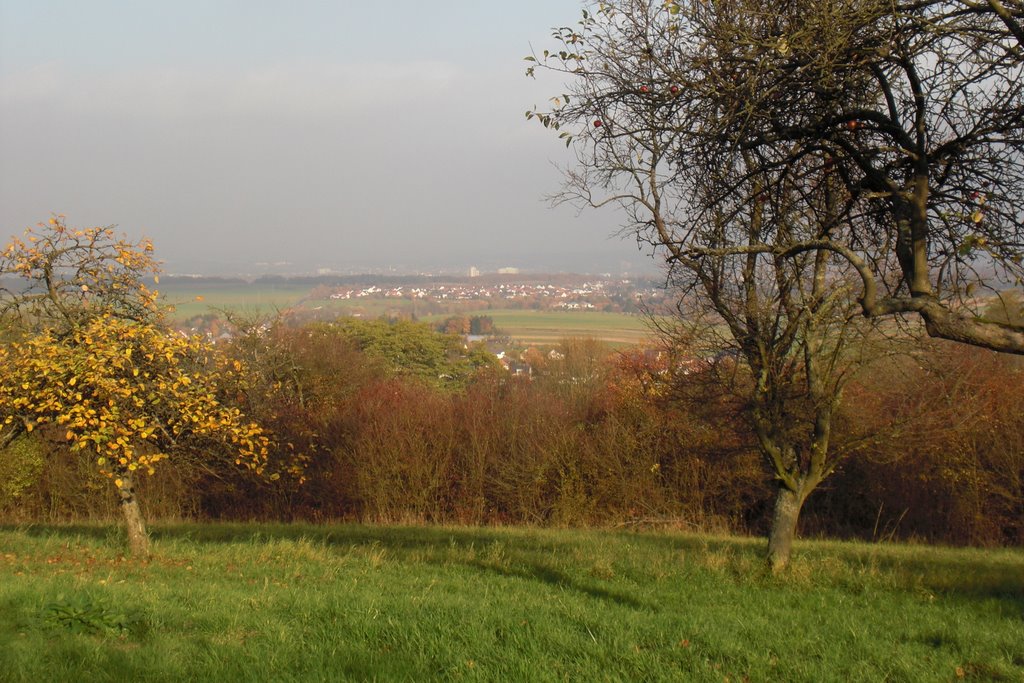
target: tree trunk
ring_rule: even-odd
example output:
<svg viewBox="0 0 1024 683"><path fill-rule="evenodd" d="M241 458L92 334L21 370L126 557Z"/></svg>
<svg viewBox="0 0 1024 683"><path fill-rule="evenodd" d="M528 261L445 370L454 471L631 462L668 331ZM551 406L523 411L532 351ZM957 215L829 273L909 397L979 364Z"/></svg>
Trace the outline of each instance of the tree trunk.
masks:
<svg viewBox="0 0 1024 683"><path fill-rule="evenodd" d="M796 536L797 527L799 516L805 497L802 493L794 492L785 486L780 486L776 502L769 536L768 553L768 562L773 572L779 572L786 567L790 559L793 542Z"/></svg>
<svg viewBox="0 0 1024 683"><path fill-rule="evenodd" d="M133 487L133 479L131 473L126 473L120 477L120 484L118 488L121 508L124 515L129 549L131 556L137 559L146 559L150 556L149 540L144 521Z"/></svg>

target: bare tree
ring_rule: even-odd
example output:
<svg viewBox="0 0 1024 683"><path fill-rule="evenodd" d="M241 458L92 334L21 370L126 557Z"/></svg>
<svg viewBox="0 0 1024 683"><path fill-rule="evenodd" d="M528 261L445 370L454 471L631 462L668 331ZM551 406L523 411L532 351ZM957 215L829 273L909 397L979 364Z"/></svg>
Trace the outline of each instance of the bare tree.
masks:
<svg viewBox="0 0 1024 683"><path fill-rule="evenodd" d="M930 335L1011 353L1024 353L1024 329L980 316L976 290L988 288L995 292L1021 284L1024 229L1019 201L1024 189L1024 79L1020 38L1021 3L869 0L830 2L796 0L775 5L767 14L759 2L674 3L679 29L697 37L682 72L676 64L666 65L691 85L699 132L693 141L701 161L715 167L742 153L756 160L754 169L786 169L777 176L780 183L806 159L815 157L842 182L849 195L848 214L868 219L844 239L830 237L826 246L855 266L862 281L860 304L866 316L919 313ZM885 277L893 267L899 278Z"/></svg>
<svg viewBox="0 0 1024 683"><path fill-rule="evenodd" d="M855 230L810 243L788 245L791 254L806 248L826 248L848 260L861 279L860 306L867 317L918 314L931 335L1006 352L1024 353L1024 328L982 315L985 291L998 297L1023 283L1024 221L1018 198L1024 194L1024 51L1021 46L1024 5L1018 0L830 0L791 0L770 6L749 0L707 3L699 0L625 0L601 4L578 25L555 32L563 49L534 58L580 78L605 77L617 85L574 107L529 113L554 128L581 121L587 107L597 130L562 130L564 138L622 133L638 123L619 115L642 99L651 105L642 125L682 131L674 149L657 150L677 163L709 176L743 158L751 175L769 171L773 182L787 183L814 159L823 172L840 180L847 193L845 211ZM733 199L739 187L726 184L704 198L686 197L692 221L704 221ZM607 169L620 168L617 158L601 159Z"/></svg>
<svg viewBox="0 0 1024 683"><path fill-rule="evenodd" d="M769 561L776 570L788 562L801 508L810 492L833 471L846 451L832 443L832 417L851 372L862 362L863 339L873 326L854 314L857 268L831 245L851 240L869 218L851 211L854 198L834 170L833 157L823 150L796 156L783 165L766 164L760 150L731 146L732 153L708 154L705 132L716 116L708 101L688 94L703 75L703 38L681 28L682 9L673 4L632 1L602 4L596 12L585 11L580 24L554 33L564 49L532 56L539 66L560 71L571 79L568 92L552 99L553 109L527 113L575 145L578 163L567 174L567 184L557 199L595 207L618 205L628 219L624 228L666 258L670 281L679 293L682 326L704 349L704 356L725 358L715 369L740 364L733 376L759 447L779 486L768 549Z"/></svg>

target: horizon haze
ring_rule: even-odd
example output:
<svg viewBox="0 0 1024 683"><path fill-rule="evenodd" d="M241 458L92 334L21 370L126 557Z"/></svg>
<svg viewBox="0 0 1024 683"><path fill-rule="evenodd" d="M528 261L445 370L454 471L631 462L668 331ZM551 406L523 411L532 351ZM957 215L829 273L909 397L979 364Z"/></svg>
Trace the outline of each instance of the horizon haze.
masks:
<svg viewBox="0 0 1024 683"><path fill-rule="evenodd" d="M512 266L534 271L617 272L655 271L657 264L632 241L616 238L616 214L550 206L544 197L559 189L561 176L556 166L571 162L571 152L553 135L525 119L523 112L561 90L559 81L525 78L523 56L546 45L551 27L575 23L581 6L574 0L527 0L510 8L464 0L429 7L405 0L381 4L240 2L152 4L146 3L0 0L0 218L7 237L61 212L72 226L115 225L133 239L151 237L167 271L212 274L377 270L416 272Z"/></svg>

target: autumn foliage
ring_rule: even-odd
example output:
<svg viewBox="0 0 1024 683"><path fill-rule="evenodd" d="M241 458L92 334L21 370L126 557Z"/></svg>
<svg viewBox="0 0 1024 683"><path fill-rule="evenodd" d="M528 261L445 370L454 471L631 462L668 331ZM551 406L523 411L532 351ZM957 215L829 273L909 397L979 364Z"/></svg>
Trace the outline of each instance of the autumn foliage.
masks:
<svg viewBox="0 0 1024 683"><path fill-rule="evenodd" d="M593 340L568 339L549 352L532 351L533 379L513 376L454 338L422 326L374 321L291 326L279 320L236 321L232 342L217 346L167 330L159 318L155 291L117 287L106 300L62 298L72 315L65 317L39 297L5 328L8 339L0 348L0 436L0 515L7 520L46 521L109 517L136 491L145 517L483 524L662 526L685 529L762 533L769 523L773 491L740 399L719 380L740 371L732 358L706 359L675 349L614 351ZM802 533L877 539L916 538L959 544L1022 544L1024 538L1024 366L1015 358L942 343L866 366L851 381L838 408L833 438L848 453L801 523ZM43 289L24 285L7 295L39 295Z"/></svg>
<svg viewBox="0 0 1024 683"><path fill-rule="evenodd" d="M571 341L560 347L567 358L551 360L528 381L485 368L455 387L399 372L357 348L340 327L279 328L266 331L259 350L246 353L248 371L243 377L227 361L220 374L221 389L245 394L239 408L275 433L264 468L283 474L277 481L233 465L234 455L211 461L217 442L211 434L182 439L178 453L137 483L147 515L191 518L488 524L651 526L760 533L768 523L773 490L739 406L726 392L711 391L695 362L674 377L666 371L677 360L635 352L601 352L599 358L572 358L572 353L596 352L601 345ZM863 446L841 462L833 483L814 494L812 511L802 523L803 533L880 539L915 538L961 544L1019 544L1024 541L1024 448L1024 409L1020 392L1022 367L1013 358L944 346L861 373L845 394L835 438ZM63 439L55 440L45 466L22 478L18 495L3 502L7 517L58 520L114 513L117 499L104 493L99 472L83 470ZM573 372L599 370L599 382L572 382ZM286 469L300 461L299 476Z"/></svg>
<svg viewBox="0 0 1024 683"><path fill-rule="evenodd" d="M101 472L121 486L126 474L141 470L153 475L155 465L185 443L198 444L210 439L225 439L237 449L235 460L260 471L267 456L269 439L258 425L243 418L238 408L223 404L217 397L222 376L230 376L236 368L217 366L213 349L199 339L170 334L151 324L115 318L107 312L60 338L50 329L0 348L0 366L5 370L0 389L0 411L6 428L22 427L28 434L38 427L53 425L73 452L87 452Z"/></svg>
<svg viewBox="0 0 1024 683"><path fill-rule="evenodd" d="M216 452L216 445L224 445L235 463L263 472L271 441L262 428L246 418L223 394L223 387L244 369L238 359L230 364L206 341L181 336L165 325L156 290L148 288L146 280L160 281L149 242L129 243L107 228L69 229L59 216L11 241L4 252L0 274L9 278L1 294L3 322L9 341L0 350L0 444L9 445L17 438L40 434L91 461L99 473L113 481L125 515L132 552L142 555L148 552L145 526L134 491L136 472L154 474L158 463L170 457Z"/></svg>
<svg viewBox="0 0 1024 683"><path fill-rule="evenodd" d="M147 280L159 283L159 267L153 256L153 246L147 239L133 243L117 235L112 228L98 227L83 229L68 228L63 217L57 217L26 231L23 238L13 237L0 256L0 276L7 278L0 287L0 311L7 325L18 323L33 330L50 329L62 334L104 313L119 318L142 322L159 319L158 293L147 285Z"/></svg>

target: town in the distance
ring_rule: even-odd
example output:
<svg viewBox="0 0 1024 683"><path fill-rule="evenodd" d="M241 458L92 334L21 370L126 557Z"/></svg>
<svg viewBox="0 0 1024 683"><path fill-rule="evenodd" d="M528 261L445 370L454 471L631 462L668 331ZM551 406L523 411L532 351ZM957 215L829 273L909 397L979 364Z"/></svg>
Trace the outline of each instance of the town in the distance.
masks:
<svg viewBox="0 0 1024 683"><path fill-rule="evenodd" d="M487 274L471 268L461 275L348 275L326 274L295 276L264 275L256 278L169 275L162 278L159 287L165 301L174 307L172 319L180 330L218 340L228 339L234 332L227 319L237 316L265 320L280 319L289 324L328 322L342 318L422 321L440 332L459 335L469 343L483 343L507 368L535 349L557 354L557 345L569 337L589 337L616 348L651 345L650 319L668 313L669 303L663 281L654 276L598 274L547 274L522 272L514 267Z"/></svg>

